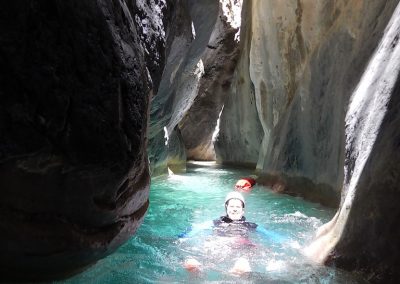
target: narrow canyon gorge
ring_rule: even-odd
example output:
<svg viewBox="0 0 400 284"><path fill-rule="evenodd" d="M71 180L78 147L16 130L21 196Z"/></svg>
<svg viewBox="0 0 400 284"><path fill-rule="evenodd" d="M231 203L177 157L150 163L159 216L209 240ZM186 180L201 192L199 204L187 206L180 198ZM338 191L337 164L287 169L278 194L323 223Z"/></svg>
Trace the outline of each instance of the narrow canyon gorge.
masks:
<svg viewBox="0 0 400 284"><path fill-rule="evenodd" d="M113 252L135 234L143 220L149 205L150 177L184 171L188 160L215 161L219 164L253 169L259 183L279 193L293 195L337 209L335 217L317 231L315 240L304 249L305 256L319 263L358 273L373 283L397 283L400 279L400 164L400 6L397 0L360 1L356 0L218 0L97 0L83 1L18 0L2 4L0 16L0 243L2 279L12 281L53 280L76 274Z"/></svg>

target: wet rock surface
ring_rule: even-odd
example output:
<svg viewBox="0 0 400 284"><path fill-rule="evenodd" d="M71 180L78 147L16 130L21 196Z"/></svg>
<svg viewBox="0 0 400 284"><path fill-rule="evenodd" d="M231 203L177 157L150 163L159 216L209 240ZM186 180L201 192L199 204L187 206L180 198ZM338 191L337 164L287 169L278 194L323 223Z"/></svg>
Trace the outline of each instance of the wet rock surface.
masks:
<svg viewBox="0 0 400 284"><path fill-rule="evenodd" d="M1 10L0 63L0 191L0 268L3 280L18 277L28 279L57 278L76 272L112 252L135 232L142 221L148 205L149 177L146 144L147 117L151 82L144 58L144 51L129 8L122 2L95 1L15 1L3 5Z"/></svg>

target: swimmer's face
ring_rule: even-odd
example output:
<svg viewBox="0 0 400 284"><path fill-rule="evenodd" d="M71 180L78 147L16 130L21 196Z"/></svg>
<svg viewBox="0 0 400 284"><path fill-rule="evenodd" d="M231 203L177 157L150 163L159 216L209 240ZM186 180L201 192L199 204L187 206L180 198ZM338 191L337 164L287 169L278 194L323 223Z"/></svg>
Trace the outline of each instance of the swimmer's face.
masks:
<svg viewBox="0 0 400 284"><path fill-rule="evenodd" d="M230 199L227 204L226 207L226 211L229 218L233 220L240 220L244 214L244 210L242 202L238 199Z"/></svg>

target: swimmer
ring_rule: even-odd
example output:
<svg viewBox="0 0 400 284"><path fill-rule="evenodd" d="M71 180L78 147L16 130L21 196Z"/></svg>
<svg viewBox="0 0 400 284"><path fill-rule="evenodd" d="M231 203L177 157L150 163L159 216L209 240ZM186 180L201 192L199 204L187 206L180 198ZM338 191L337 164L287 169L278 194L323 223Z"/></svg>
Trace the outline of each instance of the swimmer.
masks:
<svg viewBox="0 0 400 284"><path fill-rule="evenodd" d="M257 224L247 221L244 215L245 211L245 201L243 195L238 192L229 192L225 199L225 209L226 215L222 216L218 219L213 221L214 231L219 235L228 235L247 236L249 231L253 231L257 228Z"/></svg>
<svg viewBox="0 0 400 284"><path fill-rule="evenodd" d="M287 240L280 234L273 231L265 229L264 227L260 226L255 223L247 221L244 215L245 211L245 199L241 193L234 191L229 193L228 193L225 199L225 209L226 215L222 216L218 219L212 221L208 221L200 224L196 224L188 228L177 236L180 238L189 238L204 230L211 229L218 235L223 236L238 236L247 237L249 231L254 231L262 234L263 236L276 243L281 243ZM248 243L242 239L242 243Z"/></svg>
<svg viewBox="0 0 400 284"><path fill-rule="evenodd" d="M244 215L245 211L245 200L242 194L236 191L228 193L225 199L225 215L211 222L207 222L190 229L179 235L180 238L191 237L201 230L212 228L214 233L219 236L228 237L233 237L234 242L232 244L232 248L236 249L239 248L249 248L256 247L248 238L248 234L250 231L259 232L265 236L276 239L280 237L278 234L268 231L262 227L254 223L247 221ZM244 273L251 272L250 262L244 257L239 257L233 266L229 271L231 273L239 275ZM183 265L186 270L192 273L198 273L202 268L202 264L197 260L193 258L187 258Z"/></svg>
<svg viewBox="0 0 400 284"><path fill-rule="evenodd" d="M249 192L253 189L252 188L256 183L255 179L254 179L250 177L246 177L238 180L235 185L235 189L242 192Z"/></svg>
<svg viewBox="0 0 400 284"><path fill-rule="evenodd" d="M229 193L228 193L225 199L225 211L226 215L220 217L220 218L213 221L209 221L189 228L184 232L177 236L181 238L189 237L193 236L202 230L212 228L214 232L221 236L247 236L249 231L253 231L257 230L258 226L257 224L247 221L244 215L245 211L245 200L242 194L238 192L234 191Z"/></svg>

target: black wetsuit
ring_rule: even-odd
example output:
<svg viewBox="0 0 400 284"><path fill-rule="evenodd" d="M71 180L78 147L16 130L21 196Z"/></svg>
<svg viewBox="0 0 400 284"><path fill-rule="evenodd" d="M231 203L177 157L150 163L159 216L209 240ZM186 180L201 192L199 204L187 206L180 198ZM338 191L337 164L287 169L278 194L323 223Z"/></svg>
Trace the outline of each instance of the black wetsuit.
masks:
<svg viewBox="0 0 400 284"><path fill-rule="evenodd" d="M239 220L233 220L231 219L227 216L221 216L220 218L213 221L214 225L213 229L216 234L220 236L238 236L247 237L249 231L255 231L257 227L257 224L251 222L247 222L245 217L244 216Z"/></svg>

